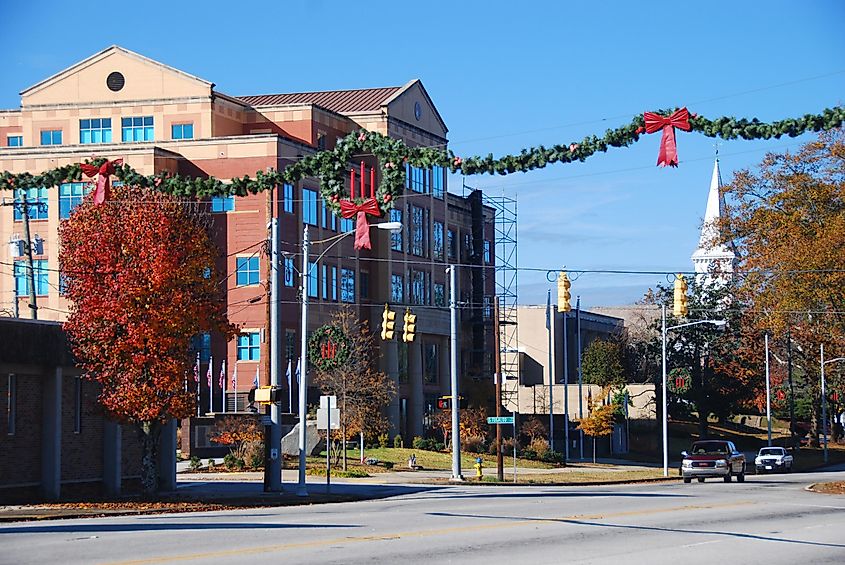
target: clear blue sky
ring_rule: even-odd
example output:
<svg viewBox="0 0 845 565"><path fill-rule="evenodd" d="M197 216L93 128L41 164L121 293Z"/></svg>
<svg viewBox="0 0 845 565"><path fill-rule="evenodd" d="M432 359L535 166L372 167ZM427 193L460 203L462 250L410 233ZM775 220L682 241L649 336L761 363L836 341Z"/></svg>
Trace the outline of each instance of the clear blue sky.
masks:
<svg viewBox="0 0 845 565"><path fill-rule="evenodd" d="M218 90L233 95L398 85L420 77L448 125L451 147L459 154L501 154L532 145L575 141L623 123L645 110L683 106L708 117L732 115L769 121L813 112L845 102L845 8L843 1L691 2L349 2L307 1L224 3L149 0L141 4L90 1L85 9L66 2L0 0L0 21L5 22L0 60L0 108L18 107L19 91L114 43L216 83ZM712 168L714 139L678 132L680 169L655 168L659 135L646 136L637 145L594 156L589 161L504 177L474 176L465 182L490 192L519 198L519 263L521 267L674 271L691 269L690 256L696 246ZM585 275L572 284L586 306L630 303L660 280L659 276ZM723 179L729 181L734 170L756 165L768 150L793 150L804 139L724 142L720 148ZM545 273L520 274L520 302L545 302ZM449 189L460 192L462 178L454 177Z"/></svg>

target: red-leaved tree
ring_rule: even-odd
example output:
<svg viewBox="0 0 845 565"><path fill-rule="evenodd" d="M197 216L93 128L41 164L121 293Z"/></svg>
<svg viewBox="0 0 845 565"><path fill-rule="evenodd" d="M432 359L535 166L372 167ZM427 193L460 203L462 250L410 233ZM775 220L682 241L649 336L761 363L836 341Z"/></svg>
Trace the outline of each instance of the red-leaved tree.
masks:
<svg viewBox="0 0 845 565"><path fill-rule="evenodd" d="M97 206L89 196L60 227L60 263L66 286L66 295L70 302L70 315L65 325L75 355L89 377L102 385L100 400L107 413L119 422L137 425L143 437L142 482L146 494L157 492L157 445L163 424L172 419L189 417L195 410L194 378L188 379L193 363L190 352L190 338L201 332L217 331L231 339L235 328L228 323L214 267L216 249L208 233L206 220L197 205L187 205L170 196L136 187L114 187L111 200Z"/></svg>

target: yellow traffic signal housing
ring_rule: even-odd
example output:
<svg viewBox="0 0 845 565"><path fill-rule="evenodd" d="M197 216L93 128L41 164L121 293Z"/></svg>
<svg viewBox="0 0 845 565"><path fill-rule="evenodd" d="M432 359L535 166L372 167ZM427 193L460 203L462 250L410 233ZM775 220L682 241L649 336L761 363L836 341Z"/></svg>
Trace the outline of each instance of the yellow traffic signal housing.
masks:
<svg viewBox="0 0 845 565"><path fill-rule="evenodd" d="M571 283L566 273L562 271L559 275L557 280L558 292L558 312L567 312L571 311L571 295L570 291Z"/></svg>
<svg viewBox="0 0 845 565"><path fill-rule="evenodd" d="M404 317L404 323L403 342L409 343L413 341L415 337L416 329L416 320L417 316L414 314L412 314L410 308L407 308Z"/></svg>
<svg viewBox="0 0 845 565"><path fill-rule="evenodd" d="M679 273L676 277L674 285L673 315L677 317L686 317L688 313L687 294L688 285L684 276L685 275Z"/></svg>
<svg viewBox="0 0 845 565"><path fill-rule="evenodd" d="M381 337L385 341L393 339L394 335L395 322L396 312L389 309L389 305L385 303L385 307L383 313L383 319Z"/></svg>

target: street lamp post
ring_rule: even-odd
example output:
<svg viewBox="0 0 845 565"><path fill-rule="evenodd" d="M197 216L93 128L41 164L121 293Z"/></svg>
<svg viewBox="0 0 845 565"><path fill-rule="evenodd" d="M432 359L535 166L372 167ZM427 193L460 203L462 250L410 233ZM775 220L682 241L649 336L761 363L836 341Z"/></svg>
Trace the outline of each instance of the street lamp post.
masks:
<svg viewBox="0 0 845 565"><path fill-rule="evenodd" d="M727 321L721 320L700 320L667 327L666 324L666 308L664 304L662 307L662 389L663 401L662 405L663 411L662 431L663 439L663 476L668 478L668 411L666 367L666 337L668 331L701 324L708 323L713 324L718 327L724 327Z"/></svg>
<svg viewBox="0 0 845 565"><path fill-rule="evenodd" d="M299 462L297 496L308 496L306 484L306 443L307 377L307 328L308 288L310 276L309 261L309 249L311 243L309 239L308 224L303 228L303 253L301 277L301 307L300 350L299 415ZM344 238L355 233L355 229L326 239L312 242L318 244L333 242L314 260L315 267L326 253ZM370 225L377 228L394 232L402 230L402 224L398 222L384 222Z"/></svg>
<svg viewBox="0 0 845 565"><path fill-rule="evenodd" d="M826 389L825 370L824 368L826 364L841 361L845 361L845 357L839 357L825 361L824 356L824 344L820 344L820 349L821 388L822 410L823 430L823 459L824 463L828 463L828 437L827 406Z"/></svg>

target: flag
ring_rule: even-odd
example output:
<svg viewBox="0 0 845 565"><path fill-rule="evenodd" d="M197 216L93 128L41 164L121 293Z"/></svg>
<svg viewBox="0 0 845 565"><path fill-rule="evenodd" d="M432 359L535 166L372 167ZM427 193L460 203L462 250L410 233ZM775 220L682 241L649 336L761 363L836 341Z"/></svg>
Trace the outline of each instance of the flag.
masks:
<svg viewBox="0 0 845 565"><path fill-rule="evenodd" d="M296 370L296 379L298 386L300 383L300 366L298 363Z"/></svg>
<svg viewBox="0 0 845 565"><path fill-rule="evenodd" d="M224 389L225 385L226 371L226 361L225 358L222 362L221 369L218 380L219 388Z"/></svg>
<svg viewBox="0 0 845 565"><path fill-rule="evenodd" d="M256 365L256 371L253 383L253 387L258 389L259 385L259 370L260 366Z"/></svg>
<svg viewBox="0 0 845 565"><path fill-rule="evenodd" d="M210 391L212 390L213 384L213 358L210 355L208 368L206 378L207 376L207 383Z"/></svg>
<svg viewBox="0 0 845 565"><path fill-rule="evenodd" d="M199 375L200 367L200 354L198 351L196 355L196 360L194 368L194 379L196 383L200 383L200 373Z"/></svg>
<svg viewBox="0 0 845 565"><path fill-rule="evenodd" d="M288 387L290 389L292 385L292 364L291 366L292 361L290 358L288 364L287 368L286 375Z"/></svg>
<svg viewBox="0 0 845 565"><path fill-rule="evenodd" d="M232 382L232 390L236 392L237 392L238 381L237 370L238 367L236 362L236 364L233 371Z"/></svg>

